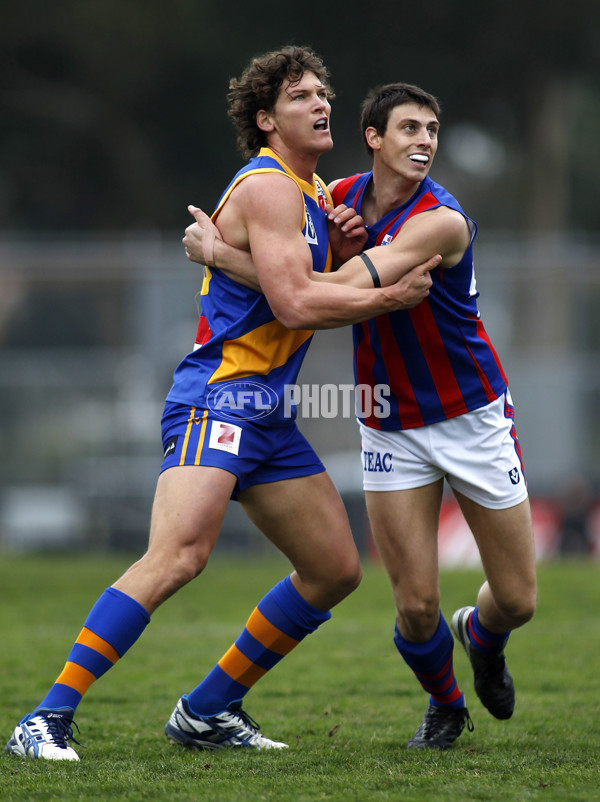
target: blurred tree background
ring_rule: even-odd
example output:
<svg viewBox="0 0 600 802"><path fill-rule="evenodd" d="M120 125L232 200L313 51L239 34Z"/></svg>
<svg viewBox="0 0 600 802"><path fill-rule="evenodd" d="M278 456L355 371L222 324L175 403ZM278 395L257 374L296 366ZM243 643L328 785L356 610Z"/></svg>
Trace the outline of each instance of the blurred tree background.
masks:
<svg viewBox="0 0 600 802"><path fill-rule="evenodd" d="M430 0L424 8L393 0L310 3L288 6L274 2L239 3L228 0L52 0L5 0L1 14L0 49L2 124L0 131L0 212L4 229L180 229L187 220L187 202L212 206L238 162L233 131L225 112L229 77L239 74L250 57L287 43L312 45L329 66L337 96L333 112L334 152L322 161L320 171L327 180L367 166L358 128L358 104L372 85L399 80L419 84L442 100L443 130L435 177L448 182L483 227L519 229L597 228L597 191L600 181L600 6L598 0L551 3L544 0Z"/></svg>
<svg viewBox="0 0 600 802"><path fill-rule="evenodd" d="M531 496L545 503L534 510L540 555L557 551L562 511L588 521L600 488L600 256L600 1L432 0L422 6L391 0L285 4L265 0L257 4L214 0L3 0L0 12L0 444L0 547L70 541L134 548L143 545L160 456L159 421L173 369L193 341L201 270L186 261L180 244L190 202L210 211L241 162L225 103L230 77L239 75L251 57L287 44L310 45L325 59L335 93L332 121L335 148L320 161L318 171L326 181L370 168L359 125L359 105L370 88L393 80L415 83L437 96L442 106L440 146L431 177L448 187L479 225L476 266L483 318L510 376ZM299 420L343 492L359 542L364 543L364 515L356 424L344 419ZM352 381L350 332L341 330L319 334L301 375L302 382L344 384ZM239 518L229 527L233 541L246 533ZM597 550L600 555L600 513L595 513ZM446 538L453 555L467 553Z"/></svg>

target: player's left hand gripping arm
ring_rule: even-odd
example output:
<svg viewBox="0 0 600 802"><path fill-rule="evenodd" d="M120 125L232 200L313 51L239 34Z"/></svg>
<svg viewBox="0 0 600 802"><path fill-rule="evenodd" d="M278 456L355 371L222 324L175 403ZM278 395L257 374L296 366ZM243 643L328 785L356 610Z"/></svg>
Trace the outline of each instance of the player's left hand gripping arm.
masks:
<svg viewBox="0 0 600 802"><path fill-rule="evenodd" d="M328 203L325 208L328 216L328 226L329 240L332 253L334 270L353 257L361 253L367 241L368 235L362 217L351 207L341 204L335 207Z"/></svg>
<svg viewBox="0 0 600 802"><path fill-rule="evenodd" d="M229 245L222 240L219 230L208 216L199 207L189 206L188 210L194 218L195 222L186 228L183 240L186 256L192 261L211 267L217 267L230 278L260 293L261 289L250 253Z"/></svg>

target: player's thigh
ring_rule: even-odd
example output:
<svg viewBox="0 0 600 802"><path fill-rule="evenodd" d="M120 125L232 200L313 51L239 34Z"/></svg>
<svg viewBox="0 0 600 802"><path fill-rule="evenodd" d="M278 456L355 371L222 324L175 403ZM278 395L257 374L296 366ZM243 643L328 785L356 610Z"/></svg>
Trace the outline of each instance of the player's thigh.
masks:
<svg viewBox="0 0 600 802"><path fill-rule="evenodd" d="M270 541L286 555L299 573L335 575L339 569L358 564L358 557L345 508L337 490L326 471L311 475L254 485L240 493L238 498L248 516Z"/></svg>
<svg viewBox="0 0 600 802"><path fill-rule="evenodd" d="M232 473L216 467L182 465L171 468L160 474L153 504L148 553L173 553L183 549L189 549L204 553L210 553L217 539L236 479Z"/></svg>
<svg viewBox="0 0 600 802"><path fill-rule="evenodd" d="M422 487L392 491L365 491L365 497L373 538L390 578L398 606L402 606L409 598L438 593L438 548L437 539L443 489L443 480L438 480Z"/></svg>
<svg viewBox="0 0 600 802"><path fill-rule="evenodd" d="M536 588L536 572L534 542L530 507L528 498L514 506L503 509L489 509L455 491L456 498L476 541L486 576L495 598L498 602L506 605L517 604L519 600L525 602L535 596Z"/></svg>
<svg viewBox="0 0 600 802"><path fill-rule="evenodd" d="M214 468L183 466L164 471L159 477L154 501L149 542L146 553L126 571L113 586L135 599L150 613L203 570L218 536L229 497L235 483L235 477L227 472Z"/></svg>

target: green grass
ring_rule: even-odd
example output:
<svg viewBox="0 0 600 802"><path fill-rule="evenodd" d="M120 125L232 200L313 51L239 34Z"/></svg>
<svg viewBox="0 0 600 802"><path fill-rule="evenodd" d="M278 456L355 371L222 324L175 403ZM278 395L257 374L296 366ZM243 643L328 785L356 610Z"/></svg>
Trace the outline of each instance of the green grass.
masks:
<svg viewBox="0 0 600 802"><path fill-rule="evenodd" d="M476 727L447 752L414 752L405 748L423 713L427 698L394 649L391 593L381 566L367 563L362 587L334 611L333 620L314 634L250 691L245 706L267 735L290 743L290 750L259 753L243 750L220 753L187 751L169 744L161 731L179 695L193 688L236 637L255 602L288 568L279 558L253 560L218 556L202 576L162 607L129 655L92 687L78 710L80 764L32 762L0 755L0 800L207 800L221 802L248 800L354 800L358 802L476 800L600 800L599 750L600 736L599 678L600 608L599 568L592 563L544 565L540 569L540 604L535 620L510 638L509 663L517 688L517 708L511 721L495 721L476 699L466 655L457 648L455 667ZM58 673L94 599L127 566L126 558L0 555L0 585L4 599L0 611L0 737L7 739L17 721L41 699ZM478 571L447 571L441 575L443 608L448 619L456 606L472 602L482 577Z"/></svg>

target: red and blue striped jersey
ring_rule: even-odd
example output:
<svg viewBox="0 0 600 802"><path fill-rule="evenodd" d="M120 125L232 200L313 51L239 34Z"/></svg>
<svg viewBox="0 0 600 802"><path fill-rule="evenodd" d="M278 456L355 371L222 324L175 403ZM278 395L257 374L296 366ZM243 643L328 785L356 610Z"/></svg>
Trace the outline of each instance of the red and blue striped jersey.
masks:
<svg viewBox="0 0 600 802"><path fill-rule="evenodd" d="M367 426L388 431L420 427L463 414L486 405L505 392L507 385L505 374L480 318L473 262L473 244L477 229L476 224L465 214L455 198L441 186L427 177L408 201L368 227L369 237L366 247L389 244L410 216L444 205L463 214L472 232L471 242L459 263L451 268L438 267L431 272L432 284L429 296L415 308L379 316L353 326L355 383L360 386L359 398L370 393L370 403L359 404L358 417ZM365 190L372 178L372 172L352 176L339 182L333 190L334 204L344 203L360 212ZM386 394L390 407L389 413L382 416L378 400Z"/></svg>

